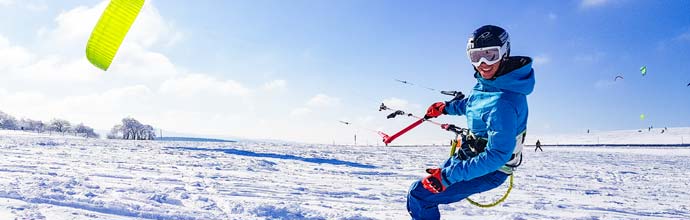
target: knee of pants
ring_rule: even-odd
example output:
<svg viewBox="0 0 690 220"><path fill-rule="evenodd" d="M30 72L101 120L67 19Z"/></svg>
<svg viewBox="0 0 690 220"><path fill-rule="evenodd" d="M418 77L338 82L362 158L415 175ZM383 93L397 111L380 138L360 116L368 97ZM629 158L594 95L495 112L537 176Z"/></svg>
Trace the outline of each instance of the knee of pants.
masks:
<svg viewBox="0 0 690 220"><path fill-rule="evenodd" d="M418 181L413 182L410 187L408 192L408 196L414 197L416 199L421 199L433 194L424 188L422 182L421 184L421 180L416 180Z"/></svg>
<svg viewBox="0 0 690 220"><path fill-rule="evenodd" d="M409 194L412 194L413 191L418 188L422 184L421 181L422 180L418 180L414 182L413 182L410 187L408 191Z"/></svg>

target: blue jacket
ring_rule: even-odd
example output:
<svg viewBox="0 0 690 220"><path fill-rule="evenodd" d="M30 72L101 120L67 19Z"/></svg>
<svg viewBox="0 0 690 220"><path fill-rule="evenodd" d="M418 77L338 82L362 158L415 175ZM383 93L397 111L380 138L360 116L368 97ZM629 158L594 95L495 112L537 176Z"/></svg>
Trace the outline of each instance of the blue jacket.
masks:
<svg viewBox="0 0 690 220"><path fill-rule="evenodd" d="M528 57L509 57L502 65L494 79L487 80L483 78L475 71L475 77L478 81L470 95L465 99L448 102L444 110L448 115L466 115L468 126L474 135L488 140L485 151L468 160L461 160L455 157L451 158L444 164L442 173L449 184L472 179L497 170L511 159L516 143L516 137L526 130L528 107L526 96L532 92L535 84L534 72L531 66L533 60Z"/></svg>

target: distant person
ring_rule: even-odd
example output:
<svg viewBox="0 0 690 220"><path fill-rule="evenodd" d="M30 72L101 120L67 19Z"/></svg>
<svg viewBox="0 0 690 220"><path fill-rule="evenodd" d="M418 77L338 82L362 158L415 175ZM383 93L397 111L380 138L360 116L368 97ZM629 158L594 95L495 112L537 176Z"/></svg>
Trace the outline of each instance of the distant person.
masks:
<svg viewBox="0 0 690 220"><path fill-rule="evenodd" d="M460 148L466 153L456 153L439 166L425 169L429 175L412 183L407 196L407 209L412 219L441 219L438 204L448 204L458 202L474 194L484 192L500 186L510 176L521 161L524 136L526 129L528 113L527 95L533 91L535 82L532 66L533 60L525 56L510 56L510 45L508 33L502 28L490 24L479 28L469 37L466 52L473 67L472 74L477 82L468 98L456 99L446 102L436 102L428 108L425 118L433 118L443 115L465 115L474 140L470 142L464 142Z"/></svg>
<svg viewBox="0 0 690 220"><path fill-rule="evenodd" d="M541 149L541 144L539 140L537 140L535 146L536 146L534 151L536 152L538 148L542 153L543 151L542 147Z"/></svg>
<svg viewBox="0 0 690 220"><path fill-rule="evenodd" d="M590 129L587 129L587 133L589 134L590 133Z"/></svg>

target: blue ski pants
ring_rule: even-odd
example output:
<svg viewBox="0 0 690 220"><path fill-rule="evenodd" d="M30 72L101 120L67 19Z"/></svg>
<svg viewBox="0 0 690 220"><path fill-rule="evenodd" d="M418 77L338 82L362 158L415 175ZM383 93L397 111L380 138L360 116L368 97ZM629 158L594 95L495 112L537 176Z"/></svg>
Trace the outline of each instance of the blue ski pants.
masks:
<svg viewBox="0 0 690 220"><path fill-rule="evenodd" d="M432 193L424 188L420 180L413 183L410 188L407 198L407 208L410 215L415 220L440 219L440 213L438 207L439 204L447 204L457 202L468 197L473 194L490 190L499 186L507 179L508 175L500 171L495 171L485 175L469 180L455 183L446 188L446 190L437 194Z"/></svg>

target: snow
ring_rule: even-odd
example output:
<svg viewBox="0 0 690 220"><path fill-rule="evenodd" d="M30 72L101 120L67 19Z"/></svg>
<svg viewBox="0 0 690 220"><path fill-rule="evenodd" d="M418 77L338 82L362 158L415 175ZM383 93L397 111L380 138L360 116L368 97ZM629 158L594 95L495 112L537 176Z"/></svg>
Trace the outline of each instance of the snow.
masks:
<svg viewBox="0 0 690 220"><path fill-rule="evenodd" d="M243 141L234 143L104 140L0 130L0 219L409 219L405 208L406 192L412 182L424 176L424 168L437 165L445 159L448 148L440 146L375 147L310 145ZM534 152L529 146L525 150L525 161L515 175L515 186L507 200L497 207L486 209L475 207L464 201L440 207L444 219L690 219L690 178L687 171L690 166L690 147L556 147L544 146L544 152ZM671 139L682 136L690 137L690 128L671 128L665 133L647 131L643 139L631 134L638 131L593 132L589 134L538 137L544 143L557 142L561 144L595 135L609 143L673 143ZM495 201L507 190L507 183L497 189L470 197L481 202ZM592 143L591 139L579 143Z"/></svg>
<svg viewBox="0 0 690 220"><path fill-rule="evenodd" d="M546 135L532 135L528 133L526 143L534 144L538 138L542 144L550 145L569 144L601 145L614 144L636 144L651 145L690 144L690 128L686 127L678 128L667 128L669 129L659 128L632 130L606 131L590 131L590 133L582 132L578 134Z"/></svg>

